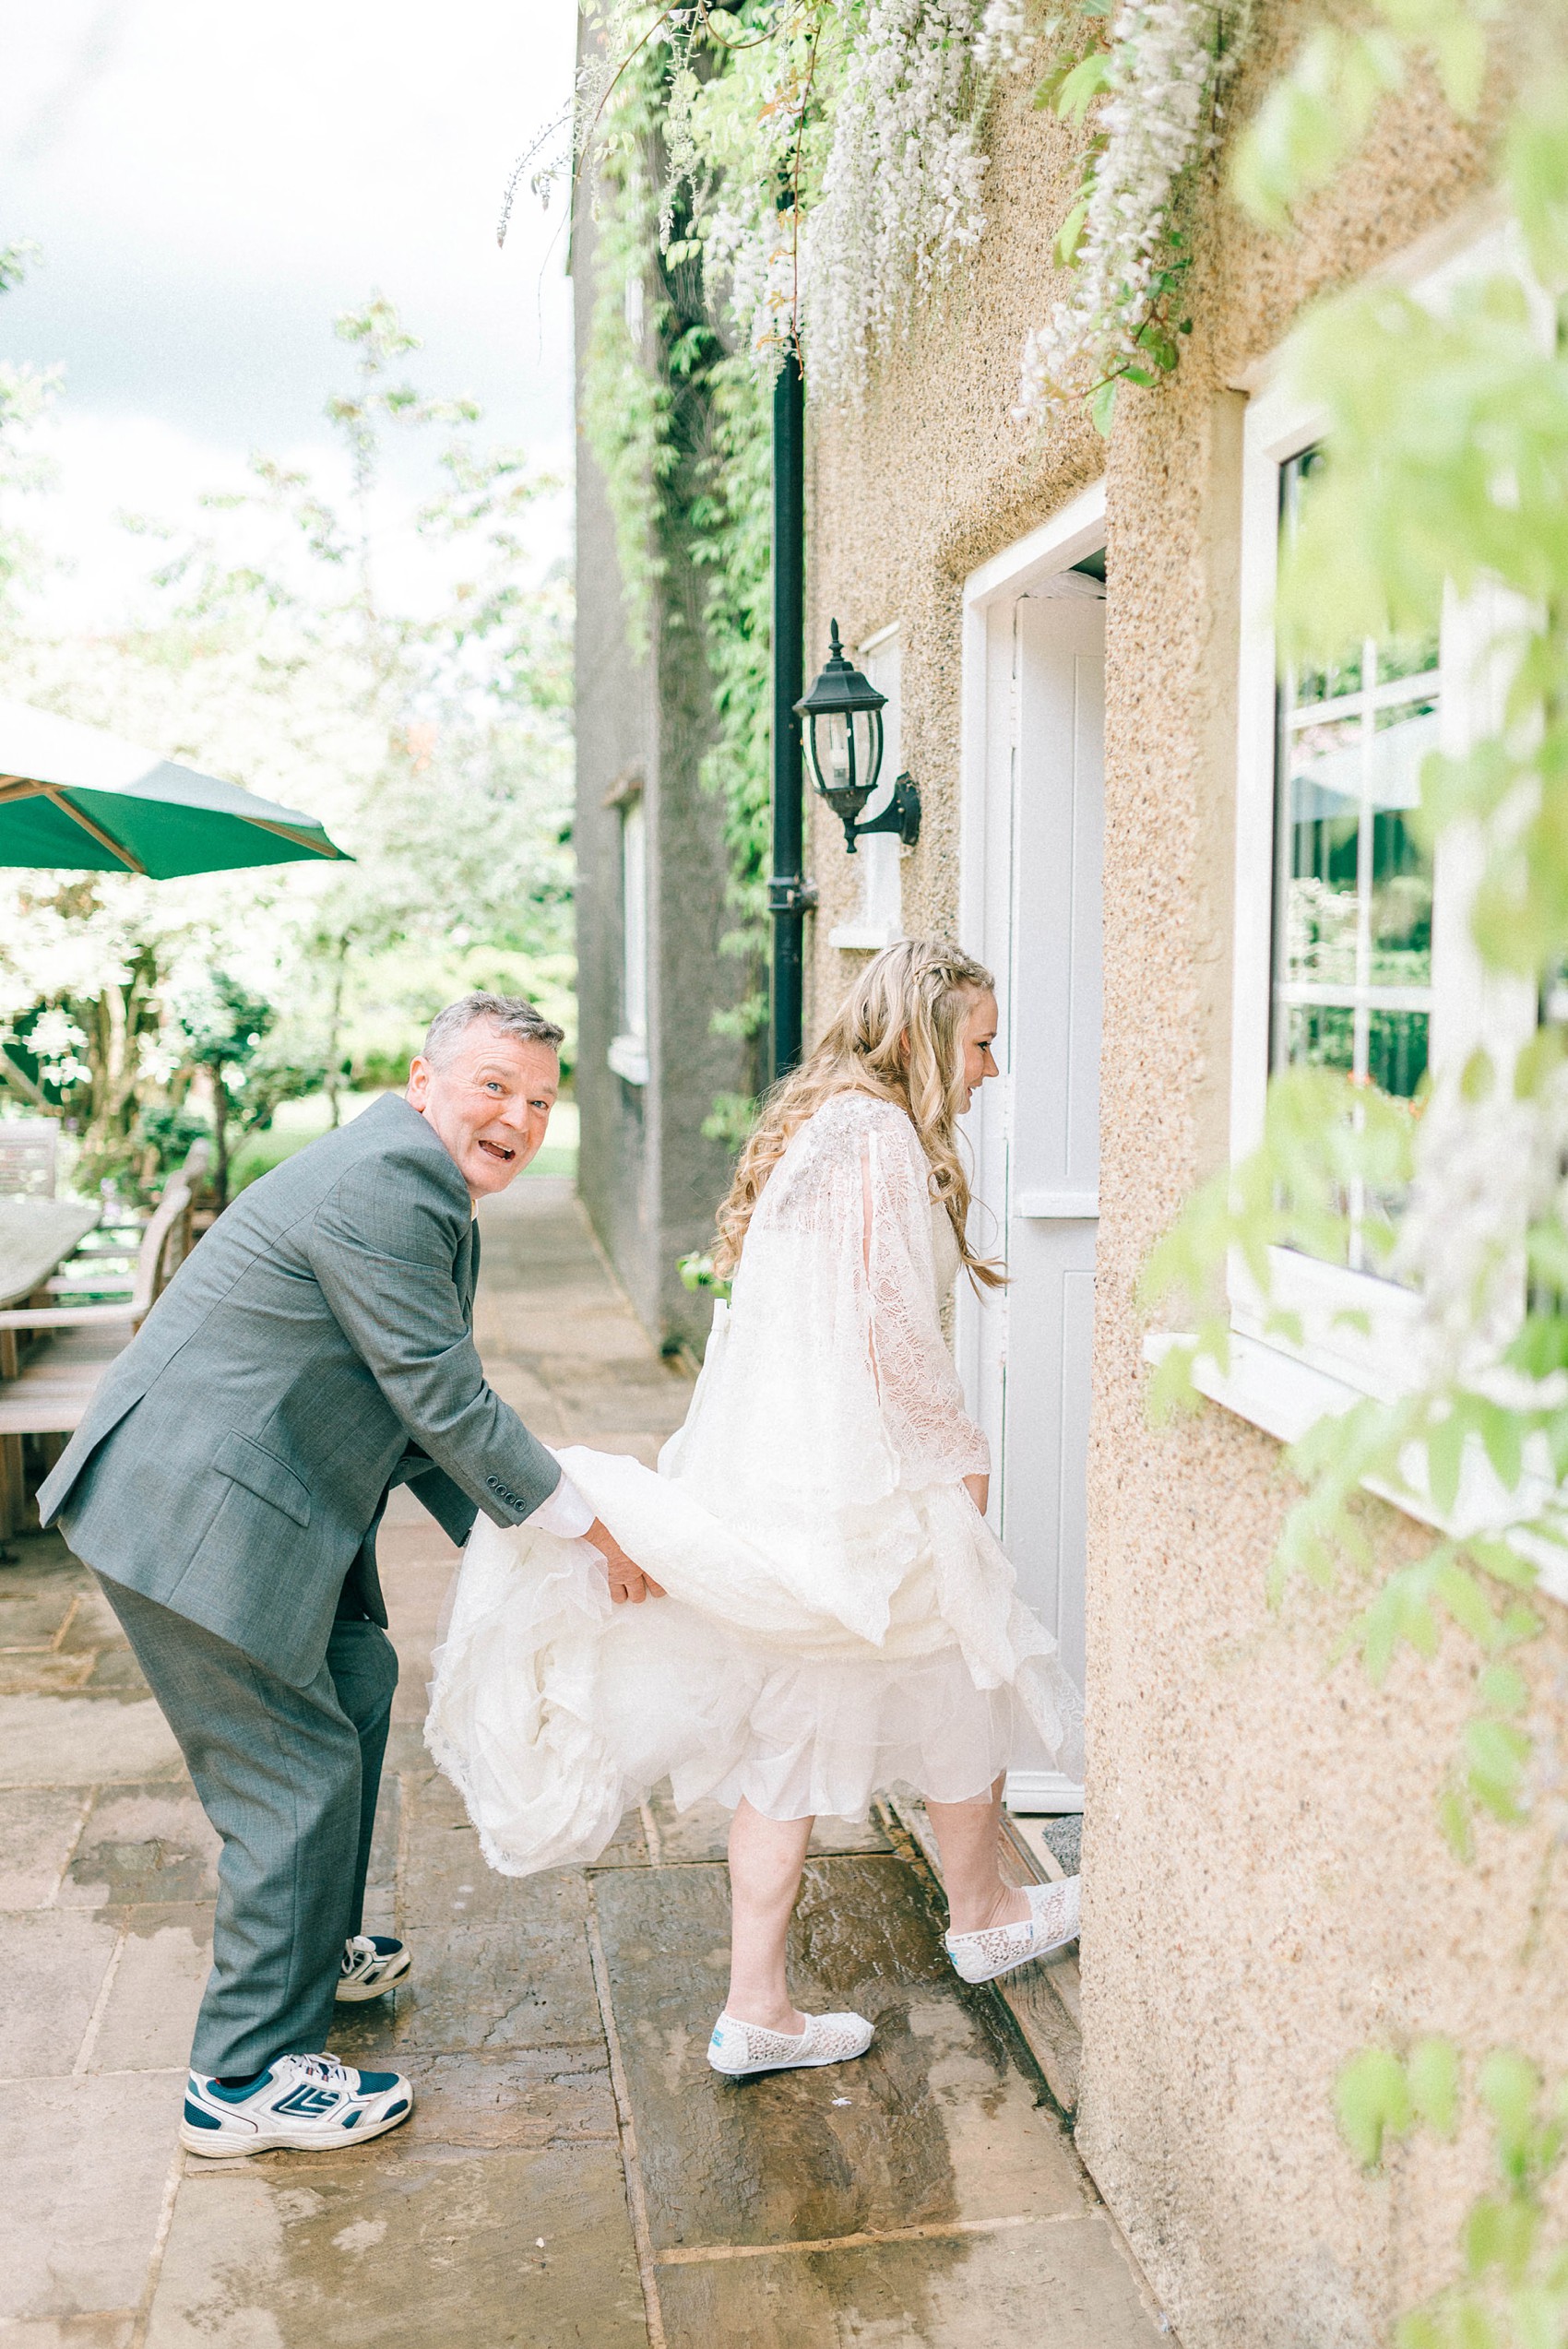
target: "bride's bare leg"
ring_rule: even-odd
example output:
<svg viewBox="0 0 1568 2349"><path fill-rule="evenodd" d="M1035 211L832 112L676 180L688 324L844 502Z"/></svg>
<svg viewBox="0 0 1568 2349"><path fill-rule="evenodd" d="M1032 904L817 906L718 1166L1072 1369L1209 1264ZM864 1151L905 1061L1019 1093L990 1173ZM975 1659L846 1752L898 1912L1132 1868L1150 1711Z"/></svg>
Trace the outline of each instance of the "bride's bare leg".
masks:
<svg viewBox="0 0 1568 2349"><path fill-rule="evenodd" d="M805 2028L804 2017L791 2004L786 1984L786 1938L814 1820L774 1821L754 1810L742 1797L734 1815L729 1838L729 1863L732 1899L731 1973L726 2011L736 2020L792 2035Z"/></svg>
<svg viewBox="0 0 1568 2349"><path fill-rule="evenodd" d="M952 1932L961 1934L1022 1921L1029 1913L1029 1903L1023 1890L1004 1884L999 1869L1000 1819L1004 1779L999 1776L992 1787L990 1799L953 1804L927 1801L925 1806L938 1842Z"/></svg>

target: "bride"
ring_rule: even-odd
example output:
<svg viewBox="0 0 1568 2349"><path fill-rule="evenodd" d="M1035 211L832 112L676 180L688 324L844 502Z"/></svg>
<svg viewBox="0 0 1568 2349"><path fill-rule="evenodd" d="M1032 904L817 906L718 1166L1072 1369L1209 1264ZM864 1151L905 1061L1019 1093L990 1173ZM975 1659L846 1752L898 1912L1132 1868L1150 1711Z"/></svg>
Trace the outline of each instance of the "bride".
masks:
<svg viewBox="0 0 1568 2349"><path fill-rule="evenodd" d="M652 1470L576 1446L560 1453L565 1476L627 1557L611 1562L617 1593L653 1603L615 1605L598 1549L529 1524L502 1530L481 1516L469 1540L436 1669L426 1741L464 1797L492 1867L515 1875L597 1857L624 1814L668 1774L679 1807L710 1797L731 1808L732 1974L708 2059L730 2076L838 2061L866 2052L874 2026L856 2014L802 2015L788 1995L785 1940L815 1815L863 1819L877 1788L907 1780L922 1795L941 1852L951 1963L967 1982L989 1980L1074 1938L1079 1880L1015 1890L998 1873L999 1818L1004 1770L1021 1762L1080 1771L1082 1707L1049 1634L1017 1597L1012 1569L987 1524L989 1449L964 1406L942 1319L957 1271L990 1287L1004 1277L968 1241L969 1191L955 1124L990 1074L997 1014L990 974L950 946L906 940L874 957L810 1059L768 1096L719 1215L715 1269L730 1278L686 1420Z"/></svg>

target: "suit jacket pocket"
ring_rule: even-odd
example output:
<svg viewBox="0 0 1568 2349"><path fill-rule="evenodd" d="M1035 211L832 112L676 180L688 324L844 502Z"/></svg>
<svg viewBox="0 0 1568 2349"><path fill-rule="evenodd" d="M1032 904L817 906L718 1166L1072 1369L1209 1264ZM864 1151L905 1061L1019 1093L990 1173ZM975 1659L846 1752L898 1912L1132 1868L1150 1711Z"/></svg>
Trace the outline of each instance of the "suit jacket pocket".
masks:
<svg viewBox="0 0 1568 2349"><path fill-rule="evenodd" d="M224 1433L213 1452L212 1464L217 1471L280 1511L304 1528L311 1523L311 1498L307 1488L287 1465L257 1443L233 1430Z"/></svg>

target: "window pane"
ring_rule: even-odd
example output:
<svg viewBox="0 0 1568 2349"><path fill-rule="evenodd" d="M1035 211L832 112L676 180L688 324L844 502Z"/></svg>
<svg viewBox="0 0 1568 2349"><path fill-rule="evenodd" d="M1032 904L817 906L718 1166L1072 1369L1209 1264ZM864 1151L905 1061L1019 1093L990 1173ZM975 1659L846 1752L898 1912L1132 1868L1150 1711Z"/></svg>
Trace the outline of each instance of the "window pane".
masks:
<svg viewBox="0 0 1568 2349"><path fill-rule="evenodd" d="M1429 1015L1426 1012L1374 1010L1369 1014L1368 1074L1372 1083L1386 1094L1405 1100L1413 1097L1426 1071L1428 1060Z"/></svg>
<svg viewBox="0 0 1568 2349"><path fill-rule="evenodd" d="M1354 985L1358 968L1360 722L1360 718L1304 725L1291 739L1289 784L1290 828L1282 976L1289 979Z"/></svg>
<svg viewBox="0 0 1568 2349"><path fill-rule="evenodd" d="M1362 658L1356 652L1324 669L1311 668L1303 670L1297 679L1294 698L1299 706L1313 705L1359 692L1362 683Z"/></svg>
<svg viewBox="0 0 1568 2349"><path fill-rule="evenodd" d="M1412 1101L1426 1074L1430 1045L1433 865L1416 831L1422 766L1439 741L1441 681L1436 635L1351 648L1337 662L1286 672L1280 694L1277 790L1273 1064L1336 1070L1398 1100ZM1348 1198L1348 1263L1373 1270L1387 1258L1376 1240L1398 1223L1403 1199L1368 1195L1359 1181ZM1281 542L1294 529L1303 484L1321 459L1311 451L1281 469Z"/></svg>
<svg viewBox="0 0 1568 2349"><path fill-rule="evenodd" d="M1354 1012L1348 1008L1298 1004L1288 1011L1286 1024L1287 1046L1286 1057L1290 1066L1325 1067L1351 1074L1354 1064Z"/></svg>
<svg viewBox="0 0 1568 2349"><path fill-rule="evenodd" d="M1436 701L1425 699L1377 709L1371 739L1368 786L1372 813L1370 985L1430 985L1433 864L1429 850L1417 842L1410 821L1419 804L1420 769L1427 753L1437 747L1439 720Z"/></svg>
<svg viewBox="0 0 1568 2349"><path fill-rule="evenodd" d="M1416 676L1438 669L1440 654L1440 639L1436 632L1421 637L1395 639L1379 644L1377 651L1377 673L1379 682Z"/></svg>

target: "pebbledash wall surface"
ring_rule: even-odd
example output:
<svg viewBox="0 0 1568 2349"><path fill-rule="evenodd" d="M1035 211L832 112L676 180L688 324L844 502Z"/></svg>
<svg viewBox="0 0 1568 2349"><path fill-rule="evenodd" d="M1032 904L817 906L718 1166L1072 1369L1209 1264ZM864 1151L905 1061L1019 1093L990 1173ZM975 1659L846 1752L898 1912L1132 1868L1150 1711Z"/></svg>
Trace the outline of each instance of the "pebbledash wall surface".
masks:
<svg viewBox="0 0 1568 2349"><path fill-rule="evenodd" d="M1151 1244L1229 1145L1242 458L1248 407L1301 308L1319 291L1443 252L1485 224L1484 124L1469 135L1419 85L1384 114L1374 140L1290 242L1261 236L1213 189L1199 206L1190 305L1196 325L1175 381L1157 394L1124 394L1108 449L1078 418L1041 433L1011 418L1022 339L1056 293L1050 242L1069 201L1069 144L1019 77L992 118L985 237L958 291L878 365L862 409L811 418L809 675L835 615L851 646L899 632L901 761L923 794L924 836L900 864L904 929L956 935L964 929L965 582L1104 480L1107 549L1103 1060L1088 1486L1087 1684L1091 1735L1085 1821L1084 2056L1077 2142L1188 2349L1316 2349L1384 2341L1390 2316L1452 2274L1458 2215L1487 2178L1486 2142L1419 2143L1384 2177L1363 2177L1337 2139L1329 2103L1336 2068L1361 2043L1443 2031L1475 2052L1514 2040L1568 2068L1568 1948L1551 1933L1522 1966L1543 1850L1533 1832L1483 1833L1478 1864L1461 1868L1440 1839L1432 1803L1466 1712L1460 1656L1396 1666L1379 1692L1353 1661L1325 1668L1352 1602L1296 1592L1271 1612L1265 1578L1287 1492L1276 1440L1214 1403L1171 1431L1150 1432L1135 1277ZM861 864L819 805L811 863L822 894L811 964L810 1025L817 1029L861 957L829 942L860 917ZM1307 11L1266 6L1236 106L1299 38ZM1568 1620L1548 1599L1548 1636L1528 1654L1538 1687L1568 1666ZM1416 1545L1419 1528L1369 1502L1388 1554Z"/></svg>

